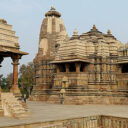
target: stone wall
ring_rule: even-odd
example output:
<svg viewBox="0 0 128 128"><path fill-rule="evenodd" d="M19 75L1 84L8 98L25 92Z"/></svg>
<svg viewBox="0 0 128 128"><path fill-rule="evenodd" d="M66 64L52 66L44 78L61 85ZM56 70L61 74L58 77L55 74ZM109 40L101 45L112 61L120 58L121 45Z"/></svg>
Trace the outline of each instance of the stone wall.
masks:
<svg viewBox="0 0 128 128"><path fill-rule="evenodd" d="M54 87L56 87L56 86L60 88L62 87L62 82L64 77L66 77L68 81L67 86L68 88L72 88L72 89L76 87L81 86L84 88L85 87L83 86L88 84L87 81L88 83L87 78L87 74L85 73L81 73L83 72L79 73L75 74L77 73L70 73L72 72L68 73L62 72L64 73L58 73L55 75L54 82Z"/></svg>
<svg viewBox="0 0 128 128"><path fill-rule="evenodd" d="M14 126L0 127L1 128L127 128L128 126L128 118L115 117L111 116L89 116L91 117L76 118L63 120L59 120L46 122L42 122L27 124L23 124Z"/></svg>
<svg viewBox="0 0 128 128"><path fill-rule="evenodd" d="M119 96L118 97L119 94L117 93L116 95L118 96L113 96L112 94L109 94L109 97L107 93L105 97L105 91L103 95L102 93L102 97L100 93L100 91L98 95L98 92L96 96L94 96L94 95L90 93L90 94L88 93L84 94L84 95L78 92L76 93L71 93L68 97L68 95L65 96L63 100L63 104L73 104L78 105L93 104L119 104L128 105L128 99L127 97ZM56 103L60 104L62 99L61 99L59 95L53 95L49 96L49 97L47 101L47 103L53 103L58 104ZM80 95L78 96L75 95ZM101 96L97 96L99 95L100 95Z"/></svg>

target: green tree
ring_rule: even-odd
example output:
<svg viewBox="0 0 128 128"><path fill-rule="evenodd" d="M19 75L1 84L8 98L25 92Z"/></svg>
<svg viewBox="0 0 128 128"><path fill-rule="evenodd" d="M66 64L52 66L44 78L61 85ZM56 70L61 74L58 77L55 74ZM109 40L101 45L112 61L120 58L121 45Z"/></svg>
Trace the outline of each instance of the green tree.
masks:
<svg viewBox="0 0 128 128"><path fill-rule="evenodd" d="M4 77L1 79L1 85L2 91L7 92L10 90L9 83L8 79Z"/></svg>
<svg viewBox="0 0 128 128"><path fill-rule="evenodd" d="M33 86L34 80L34 66L33 62L29 62L28 65L23 64L20 68L19 73L19 83L21 90L22 95L24 94L28 94L26 95L29 96L31 94Z"/></svg>
<svg viewBox="0 0 128 128"><path fill-rule="evenodd" d="M2 91L7 91L7 93L10 89L12 84L12 76L11 78L12 74L13 73L9 74L8 73L7 77L3 77L3 75L0 75L0 85L2 89Z"/></svg>
<svg viewBox="0 0 128 128"><path fill-rule="evenodd" d="M0 86L2 86L2 81L3 75L1 73L0 78Z"/></svg>
<svg viewBox="0 0 128 128"><path fill-rule="evenodd" d="M13 73L11 73L7 75L7 79L9 83L9 87L10 89L13 84Z"/></svg>

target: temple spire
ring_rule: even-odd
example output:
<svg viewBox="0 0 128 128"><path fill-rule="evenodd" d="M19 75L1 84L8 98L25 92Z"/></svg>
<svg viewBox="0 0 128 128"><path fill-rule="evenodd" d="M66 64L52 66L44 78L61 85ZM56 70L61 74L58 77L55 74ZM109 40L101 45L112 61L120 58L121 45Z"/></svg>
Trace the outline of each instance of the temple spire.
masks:
<svg viewBox="0 0 128 128"><path fill-rule="evenodd" d="M61 17L61 14L57 11L56 10L54 6L51 6L51 9L45 14L46 18L48 16L52 16Z"/></svg>

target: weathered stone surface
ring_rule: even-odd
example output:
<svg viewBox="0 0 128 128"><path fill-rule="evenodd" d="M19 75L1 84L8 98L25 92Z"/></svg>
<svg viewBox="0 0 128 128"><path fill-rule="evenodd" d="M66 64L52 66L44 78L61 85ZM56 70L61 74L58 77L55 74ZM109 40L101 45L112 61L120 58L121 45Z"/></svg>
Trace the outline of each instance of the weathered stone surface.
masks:
<svg viewBox="0 0 128 128"><path fill-rule="evenodd" d="M34 123L18 125L14 126L4 127L1 128L127 128L128 126L128 122L127 124L128 118L122 118L110 116L100 115L97 116L93 116L80 118L76 118L70 119L60 120L45 122Z"/></svg>
<svg viewBox="0 0 128 128"><path fill-rule="evenodd" d="M7 126L11 127L14 126L18 128L18 126L22 127L24 128L25 126L28 127L30 126L30 128L36 126L40 127L45 126L57 125L62 123L65 122L64 125L67 125L72 124L74 128L75 122L79 122L80 125L84 123L82 122L85 121L85 125L87 121L88 125L90 125L94 123L96 123L96 119L100 120L97 122L101 121L99 117L99 115L103 115L101 118L105 116L106 122L106 125L108 125L107 122L111 119L113 123L115 119L115 123L119 121L123 122L127 121L128 116L128 112L127 109L128 105L101 105L97 104L93 105L88 104L86 105L73 105L47 104L43 102L27 102L30 110L32 112L30 118L17 120L18 119L10 118L0 117L0 127L4 127ZM105 126L108 128L110 127ZM127 125L126 127L123 128L127 128Z"/></svg>
<svg viewBox="0 0 128 128"><path fill-rule="evenodd" d="M95 25L93 25L92 29L88 32L78 35L78 31L75 29L73 36L69 38L66 33L63 21L60 18L60 16L56 15L55 9L51 10L47 15L47 17L43 21L41 28L39 43L39 50L37 55L34 60L35 65L36 69L35 78L35 84L31 100L36 100L34 99L41 100L46 101L50 103L58 103L61 98L60 97L64 95L60 92L62 88L66 90L65 97L61 99L64 99L64 104L87 104L91 103L116 104L127 104L127 88L128 80L127 76L128 70L127 68L128 64L128 58L127 45L124 45L119 41L112 35L110 29L106 34L101 32L97 29ZM63 81L66 76L67 80Z"/></svg>
<svg viewBox="0 0 128 128"><path fill-rule="evenodd" d="M12 94L14 93L3 93L2 91L1 96L2 109L4 113L4 116L15 118L20 119L24 118L28 118L29 116L29 112L25 105Z"/></svg>

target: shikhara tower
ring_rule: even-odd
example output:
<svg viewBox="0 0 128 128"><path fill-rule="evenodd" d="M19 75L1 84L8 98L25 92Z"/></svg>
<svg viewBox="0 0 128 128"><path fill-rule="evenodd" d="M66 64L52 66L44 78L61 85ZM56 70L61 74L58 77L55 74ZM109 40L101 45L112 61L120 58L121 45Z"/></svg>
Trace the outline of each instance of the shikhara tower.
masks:
<svg viewBox="0 0 128 128"><path fill-rule="evenodd" d="M59 46L59 45L57 42L57 40L61 40L61 36L62 37L62 41L67 35L66 31L65 26L62 19L61 20L61 15L60 13L56 11L56 9L52 6L50 10L45 14L45 18L43 20L40 31L39 44L38 52L34 60L35 65L36 69L35 74L35 84L33 93L38 92L38 95L41 90L50 89L52 85L53 79L53 74L55 70L55 66L53 64L49 63L54 60L56 52Z"/></svg>

